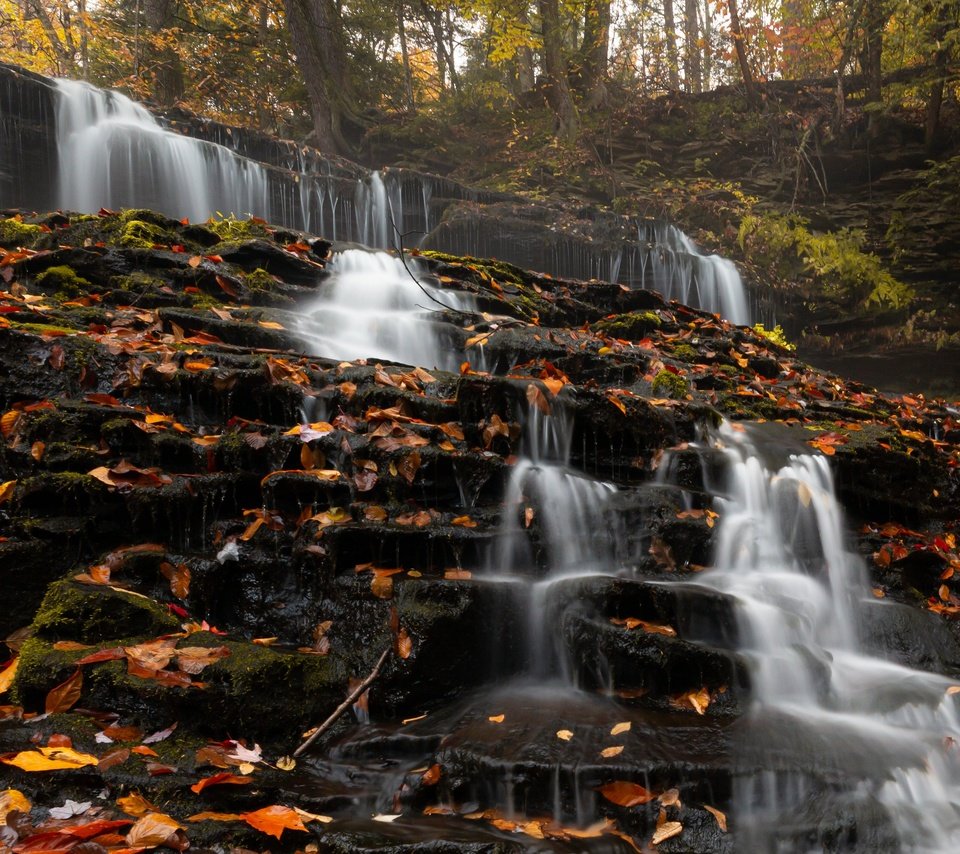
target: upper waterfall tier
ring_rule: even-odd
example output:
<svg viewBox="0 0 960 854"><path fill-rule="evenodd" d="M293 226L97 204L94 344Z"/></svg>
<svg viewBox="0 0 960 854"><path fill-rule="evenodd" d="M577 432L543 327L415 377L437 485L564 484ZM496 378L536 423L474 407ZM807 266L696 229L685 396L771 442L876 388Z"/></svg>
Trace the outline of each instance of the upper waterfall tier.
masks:
<svg viewBox="0 0 960 854"><path fill-rule="evenodd" d="M96 210L144 206L198 222L214 215L254 216L337 240L384 248L418 245L461 255L492 257L561 277L617 281L631 288L647 288L745 325L762 312L751 308L743 283L732 261L702 254L691 239L673 226L637 220L602 211L572 211L556 203L534 203L516 196L469 188L446 179L403 170L374 171L288 143L258 144L252 133L198 120L161 119L122 94L75 81L44 79L0 64L0 208Z"/></svg>

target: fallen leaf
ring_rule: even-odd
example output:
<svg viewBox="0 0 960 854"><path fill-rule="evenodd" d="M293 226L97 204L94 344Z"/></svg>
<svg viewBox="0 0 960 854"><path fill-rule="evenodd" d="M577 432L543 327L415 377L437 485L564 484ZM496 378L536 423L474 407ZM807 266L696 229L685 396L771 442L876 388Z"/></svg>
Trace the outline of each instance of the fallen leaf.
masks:
<svg viewBox="0 0 960 854"><path fill-rule="evenodd" d="M297 764L296 760L289 756L284 756L276 761L276 768L282 771L287 772L294 770Z"/></svg>
<svg viewBox="0 0 960 854"><path fill-rule="evenodd" d="M153 813L159 812L158 808L138 793L135 792L130 795L118 798L116 802L117 807L125 813L135 817L140 817L152 812Z"/></svg>
<svg viewBox="0 0 960 854"><path fill-rule="evenodd" d="M683 828L682 824L677 821L664 822L665 823L656 829L651 840L651 844L656 845L668 839L678 835L682 832Z"/></svg>
<svg viewBox="0 0 960 854"><path fill-rule="evenodd" d="M62 683L53 688L46 696L45 705L45 713L50 714L68 711L80 698L82 689L82 672L79 668Z"/></svg>
<svg viewBox="0 0 960 854"><path fill-rule="evenodd" d="M561 729L556 732L556 737L562 740L567 741L571 740L574 734L571 730Z"/></svg>
<svg viewBox="0 0 960 854"><path fill-rule="evenodd" d="M54 819L65 820L86 813L92 806L92 802L76 802L68 798L62 806L49 809L49 816Z"/></svg>
<svg viewBox="0 0 960 854"><path fill-rule="evenodd" d="M619 755L624 749L624 745L618 745L605 748L600 751L600 755L605 758L610 758Z"/></svg>
<svg viewBox="0 0 960 854"><path fill-rule="evenodd" d="M11 757L0 757L0 762L16 767L28 772L37 772L66 769L74 769L90 765L97 766L99 761L95 756L78 752L70 748L40 747L36 750L23 751Z"/></svg>
<svg viewBox="0 0 960 854"><path fill-rule="evenodd" d="M627 721L618 723L610 730L610 735L614 736L630 731L632 726L631 722Z"/></svg>
<svg viewBox="0 0 960 854"><path fill-rule="evenodd" d="M253 776L237 775L227 772L221 772L202 779L189 788L195 793L199 794L205 789L211 786L228 784L235 785L246 785L254 781Z"/></svg>
<svg viewBox="0 0 960 854"><path fill-rule="evenodd" d="M130 847L154 847L162 845L170 836L183 827L176 820L162 813L148 813L140 818L130 829L126 836L126 841Z"/></svg>
<svg viewBox="0 0 960 854"><path fill-rule="evenodd" d="M241 819L256 829L280 839L284 830L294 830L303 831L307 830L298 814L294 809L280 805L272 805L256 811L241 814Z"/></svg>
<svg viewBox="0 0 960 854"><path fill-rule="evenodd" d="M425 786L433 786L438 782L441 776L441 766L435 763L425 772L421 775L421 783Z"/></svg>
<svg viewBox="0 0 960 854"><path fill-rule="evenodd" d="M599 787L598 791L609 801L619 806L628 807L645 804L653 800L657 796L645 788L635 783L627 781L615 781Z"/></svg>
<svg viewBox="0 0 960 854"><path fill-rule="evenodd" d="M704 805L704 809L711 813L715 818L719 827L722 832L727 832L727 820L725 814L721 811L709 805Z"/></svg>
<svg viewBox="0 0 960 854"><path fill-rule="evenodd" d="M504 714L489 716L488 719L489 721L494 723L498 723L498 724L503 722L505 718Z"/></svg>
<svg viewBox="0 0 960 854"><path fill-rule="evenodd" d="M9 689L13 682L19 665L19 656L9 662L0 673L0 694L4 693Z"/></svg>
<svg viewBox="0 0 960 854"><path fill-rule="evenodd" d="M6 826L7 815L13 811L17 811L23 813L29 813L32 808L30 801L19 790L13 789L6 789L0 793L0 826Z"/></svg>
<svg viewBox="0 0 960 854"><path fill-rule="evenodd" d="M207 811L205 811L189 816L186 820L190 822L215 821L226 822L230 822L243 820L242 816L238 814Z"/></svg>

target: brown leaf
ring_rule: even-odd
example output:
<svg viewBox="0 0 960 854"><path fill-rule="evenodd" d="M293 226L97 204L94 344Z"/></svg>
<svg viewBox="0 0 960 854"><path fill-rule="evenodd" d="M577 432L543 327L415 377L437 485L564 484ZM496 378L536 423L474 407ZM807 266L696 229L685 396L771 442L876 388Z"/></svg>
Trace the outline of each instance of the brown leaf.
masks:
<svg viewBox="0 0 960 854"><path fill-rule="evenodd" d="M140 817L150 813L158 813L159 809L154 805L138 793L134 792L127 796L118 798L116 802L117 807L125 813L135 817ZM101 769L103 763L101 759Z"/></svg>
<svg viewBox="0 0 960 854"><path fill-rule="evenodd" d="M171 593L178 599L185 600L189 594L189 591L192 575L190 568L184 564L179 564L175 567L169 563L163 562L160 566L161 573L169 581Z"/></svg>
<svg viewBox="0 0 960 854"><path fill-rule="evenodd" d="M229 648L225 646L217 647L188 647L176 649L178 667L183 671L192 675L198 674L207 666L223 658L228 657L231 653Z"/></svg>
<svg viewBox="0 0 960 854"><path fill-rule="evenodd" d="M438 764L434 764L422 775L421 782L423 786L433 786L438 782L441 776L441 766Z"/></svg>
<svg viewBox="0 0 960 854"><path fill-rule="evenodd" d="M419 451L413 451L406 455L399 460L396 465L398 473L404 477L408 484L412 484L415 478L417 472L421 464L421 457Z"/></svg>
<svg viewBox="0 0 960 854"><path fill-rule="evenodd" d="M384 599L388 599L392 598L393 592L393 581L391 577L387 576L374 575L371 584L371 591L377 598Z"/></svg>
<svg viewBox="0 0 960 854"><path fill-rule="evenodd" d="M400 658L405 660L411 655L413 646L412 639L406 629L402 627L397 634L396 645L396 651Z"/></svg>
<svg viewBox="0 0 960 854"><path fill-rule="evenodd" d="M677 821L670 821L663 824L656 829L651 840L651 844L656 845L668 839L678 835L682 832L683 827L681 823Z"/></svg>
<svg viewBox="0 0 960 854"><path fill-rule="evenodd" d="M708 805L703 805L705 810L711 813L715 818L721 831L725 833L727 830L727 820L725 814L720 810Z"/></svg>
<svg viewBox="0 0 960 854"><path fill-rule="evenodd" d="M62 683L54 688L47 694L45 702L45 713L50 714L64 712L70 709L80 698L82 690L82 672L78 666L76 671Z"/></svg>
<svg viewBox="0 0 960 854"><path fill-rule="evenodd" d="M539 410L543 415L551 415L551 407L549 402L543 392L536 383L529 383L526 389L526 397L529 404Z"/></svg>
<svg viewBox="0 0 960 854"><path fill-rule="evenodd" d="M172 818L162 813L147 813L136 822L127 834L126 841L130 847L154 847L162 845L174 833L183 827Z"/></svg>

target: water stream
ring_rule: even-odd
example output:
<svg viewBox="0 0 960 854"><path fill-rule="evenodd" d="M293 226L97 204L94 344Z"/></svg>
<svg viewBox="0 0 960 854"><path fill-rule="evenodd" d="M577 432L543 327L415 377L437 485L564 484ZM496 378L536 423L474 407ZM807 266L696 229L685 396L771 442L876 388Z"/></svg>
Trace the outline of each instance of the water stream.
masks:
<svg viewBox="0 0 960 854"><path fill-rule="evenodd" d="M749 664L751 701L743 726L743 764L762 763L763 771L742 773L735 784L736 824L744 850L794 852L808 847L789 835L790 820L827 796L853 816L870 816L882 826L884 812L902 851L945 852L960 851L960 724L949 678L896 663L863 642L863 626L869 610L875 622L891 621L900 606L879 601L871 593L863 560L851 551L827 458L802 452L768 464L744 425L724 424L710 443L725 459L726 481L715 504L721 519L714 568L699 581L733 600L739 628L739 652Z"/></svg>
<svg viewBox="0 0 960 854"><path fill-rule="evenodd" d="M256 216L278 225L301 229L328 238L384 249L416 246L476 257L493 257L560 277L619 281L630 287L656 289L665 296L719 314L738 323L751 323L753 314L742 279L732 261L702 252L680 229L664 223L635 220L600 211L583 213L584 238L560 235L547 224L554 213L547 206L540 210L521 199L483 192L438 177L400 170L370 171L356 165L306 154L295 145L269 164L242 155L269 156L238 132L215 126L199 129L209 140L176 133L141 105L118 92L100 89L82 81L51 80L51 92L37 88L49 101L52 187L45 180L0 181L0 207L57 208L92 214L100 209L149 208L200 223L212 216ZM42 155L19 150L29 145L0 122L0 149L10 151L17 162ZM8 164L0 163L0 175L6 175Z"/></svg>

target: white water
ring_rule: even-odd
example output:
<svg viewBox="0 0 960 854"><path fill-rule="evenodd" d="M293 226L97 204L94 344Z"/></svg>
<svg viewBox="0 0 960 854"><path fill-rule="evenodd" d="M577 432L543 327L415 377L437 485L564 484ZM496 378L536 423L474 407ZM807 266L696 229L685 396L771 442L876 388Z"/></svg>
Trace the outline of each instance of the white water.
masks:
<svg viewBox="0 0 960 854"><path fill-rule="evenodd" d="M430 368L456 370L462 357L451 328L444 323L449 319L443 306L455 311L475 311L473 298L465 293L436 287L417 267L414 259L407 259L406 266L400 259L384 252L351 249L336 253L328 267L332 275L322 283L320 299L307 308L300 331L312 354L338 360L375 359Z"/></svg>
<svg viewBox="0 0 960 854"><path fill-rule="evenodd" d="M203 221L216 212L264 216L269 214L269 190L266 170L258 163L238 156L224 147L166 131L143 106L116 92L102 90L80 81L57 80L57 137L59 153L59 204L66 209L93 212L100 208L149 207L177 217L188 217L194 221Z"/></svg>
<svg viewBox="0 0 960 854"><path fill-rule="evenodd" d="M732 261L716 254L704 255L690 237L674 226L660 223L654 224L642 223L638 228L638 237L641 245L647 245L650 249L640 260L642 286L658 290L667 298L717 314L737 324L745 325L751 323L751 314L747 303L746 290L736 265Z"/></svg>
<svg viewBox="0 0 960 854"><path fill-rule="evenodd" d="M713 444L727 457L727 495L717 501L721 519L715 566L701 581L733 598L740 631L741 652L749 662L753 700L745 725L774 769L745 779L738 785L735 824L752 850L797 851L795 844L778 839L778 831L811 792L811 778L834 771L862 780L847 796L851 803L882 805L898 834L903 852L960 852L960 727L955 698L945 693L952 682L943 676L915 670L870 654L860 644L857 631L862 608L898 608L875 601L868 586L865 565L847 546L844 517L825 456L794 455L778 470L765 467L748 435L724 424ZM775 758L787 754L807 770L778 772Z"/></svg>
<svg viewBox="0 0 960 854"><path fill-rule="evenodd" d="M539 678L561 677L567 682L573 681L557 618L563 608L575 603L566 602L561 582L584 576L611 574L616 571L616 520L609 503L617 491L612 483L592 479L569 466L573 423L560 398L553 398L549 415L531 404L523 424L523 441L520 458L511 470L502 505L502 519L488 561L488 574L505 577L515 584L526 616L525 637L530 674Z"/></svg>

